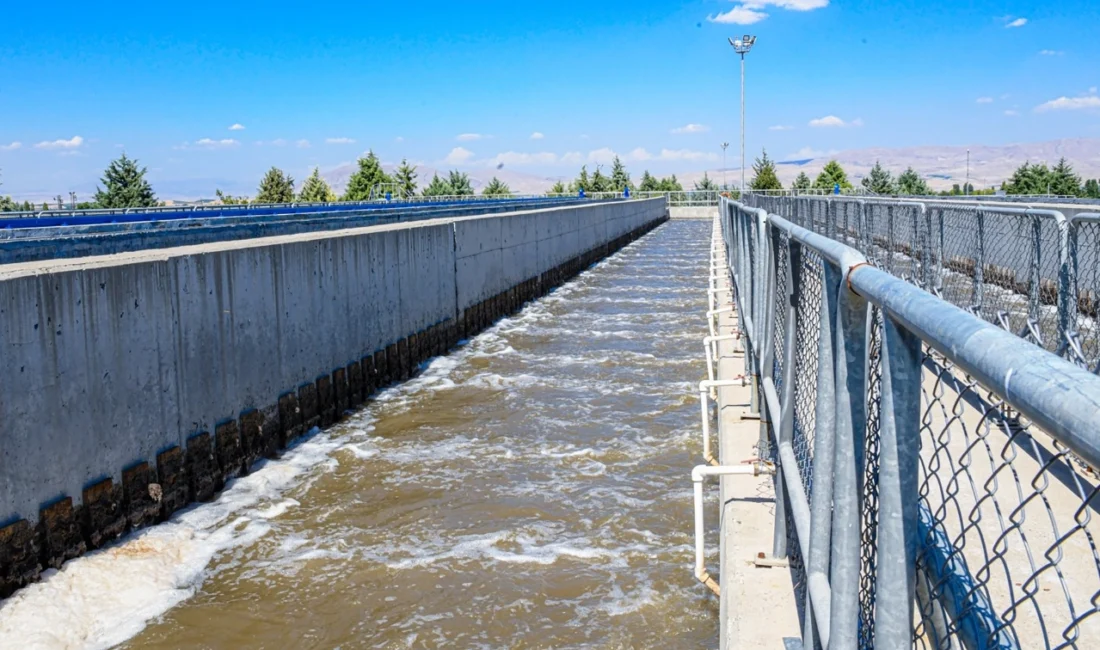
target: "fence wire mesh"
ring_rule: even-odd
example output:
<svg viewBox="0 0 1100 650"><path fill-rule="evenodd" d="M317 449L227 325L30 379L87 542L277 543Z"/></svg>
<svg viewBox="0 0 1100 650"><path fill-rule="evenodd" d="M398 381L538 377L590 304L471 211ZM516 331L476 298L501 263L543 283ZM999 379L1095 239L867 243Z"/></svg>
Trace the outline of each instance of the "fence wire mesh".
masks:
<svg viewBox="0 0 1100 650"><path fill-rule="evenodd" d="M916 578L912 641L918 648L1100 648L1100 550L1097 545L1100 481L1093 469L1052 436L1020 415L994 387L982 385L925 342L921 356L920 402ZM924 208L908 205L814 200L768 199L809 230L829 236L863 252L872 263L1042 347L1064 355L1068 346L1075 362L1096 373L1100 342L1097 306L1100 295L1100 216L1065 224L1041 214L993 212L969 206ZM795 242L787 230L769 227L767 248L755 249L756 217L741 220L749 255L772 261L751 270L772 269L776 294L758 303L762 309L774 310L773 364L776 387L792 383L792 443L799 477L812 504L822 312L825 308L825 258L811 247ZM866 419L859 470L859 576L858 647L876 647L876 602L880 591L895 585L878 584L879 554L880 519L896 516L880 510L883 411L883 312L872 306L867 326ZM799 543L787 508L787 547L801 615L807 596L806 551ZM792 367L786 368L785 331L793 325ZM795 323L787 323L788 288L795 287ZM769 283L757 280L751 286L765 291Z"/></svg>

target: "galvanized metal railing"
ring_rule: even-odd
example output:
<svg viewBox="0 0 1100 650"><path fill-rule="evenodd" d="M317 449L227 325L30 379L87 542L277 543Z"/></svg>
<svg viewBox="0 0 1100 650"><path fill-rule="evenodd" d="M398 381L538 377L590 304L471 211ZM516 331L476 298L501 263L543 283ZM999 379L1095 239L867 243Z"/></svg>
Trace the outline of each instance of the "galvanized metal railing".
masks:
<svg viewBox="0 0 1100 650"><path fill-rule="evenodd" d="M1092 468L1100 466L1100 378L1043 338L1043 310L1025 312L1031 338L1049 349L1021 339L999 318L990 323L990 302L1016 292L1001 275L982 272L1010 260L1006 254L1024 240L1031 249L1025 305L1049 307L1041 281L1068 273L1072 287L1097 286L1100 219L1084 215L1071 224L1041 213L976 210L960 223L952 213L904 205L792 200L770 206L792 218L722 199L720 216L745 352L746 375L752 375L763 426L762 452L777 461L774 555L789 559L799 601L805 648L1086 648L1100 646L1100 522L1094 521L1100 485ZM1072 269L1044 264L1046 238L1065 235ZM965 293L979 303L963 308L944 298ZM963 223L977 223L984 231L967 240ZM991 228L1000 229L1007 242L989 239ZM1055 318L1055 324L1081 323L1079 307L1076 319ZM958 258L970 254L975 268Z"/></svg>

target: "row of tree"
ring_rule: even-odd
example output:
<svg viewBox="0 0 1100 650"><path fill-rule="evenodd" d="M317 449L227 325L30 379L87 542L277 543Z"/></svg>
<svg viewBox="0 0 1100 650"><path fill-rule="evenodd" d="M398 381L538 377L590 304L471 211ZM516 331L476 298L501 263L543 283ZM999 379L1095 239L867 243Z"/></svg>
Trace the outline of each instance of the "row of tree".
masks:
<svg viewBox="0 0 1100 650"><path fill-rule="evenodd" d="M1046 165L1025 163L1015 170L1012 177L1001 185L1001 189L1007 194L1025 195L1038 194L1093 198L1100 198L1100 180L1094 179L1083 181L1074 171L1072 166L1063 157L1052 169ZM862 187L872 193L882 195L915 195L922 196L936 194L922 177L910 166L896 177L877 161L868 174L861 181ZM854 189L844 169L836 160L830 160L812 182L806 172L800 172L789 189L797 191L822 190L830 193L838 186L842 191ZM753 166L754 176L748 187L757 191L785 189L777 176L775 163L764 150ZM997 188L978 189L968 183L963 186L956 184L949 190L937 192L940 195L993 195Z"/></svg>
<svg viewBox="0 0 1100 650"><path fill-rule="evenodd" d="M403 160L392 176L386 173L378 157L372 151L360 158L342 196L338 196L316 167L296 193L294 178L274 166L263 177L254 198L230 196L217 189L217 198L227 204L254 202L264 203L363 201L388 195L399 198L475 195L468 174L454 170L442 178L436 173L422 190L418 185L417 167ZM1056 166L1023 163L1000 188L1007 194L1040 194L1100 198L1100 179L1083 180L1063 157ZM93 201L75 204L78 209L148 207L159 205L155 193L145 177L146 169L124 154L106 168ZM685 190L675 175L659 179L646 170L636 186L621 159L615 156L609 176L598 166L592 175L584 165L575 179L567 184L559 180L550 190L550 194L565 194L632 191L653 192L677 192ZM865 190L880 195L929 195L934 194L925 180L911 166L896 176L877 162L860 183ZM835 160L830 160L814 180L801 171L789 189L797 191L818 190L831 193L837 185L842 191L854 188L842 166ZM750 189L758 191L785 189L777 177L776 164L765 151L754 162ZM10 197L0 196L0 212L36 210L37 206L27 201L15 202ZM484 196L508 196L513 194L507 184L494 177L481 191ZM955 184L950 191L940 191L939 195L994 194L995 188L981 189ZM716 190L721 188L705 173L702 179L694 183L694 190ZM63 208L63 197L57 196L56 201L58 209ZM42 203L42 210L51 208L49 204Z"/></svg>

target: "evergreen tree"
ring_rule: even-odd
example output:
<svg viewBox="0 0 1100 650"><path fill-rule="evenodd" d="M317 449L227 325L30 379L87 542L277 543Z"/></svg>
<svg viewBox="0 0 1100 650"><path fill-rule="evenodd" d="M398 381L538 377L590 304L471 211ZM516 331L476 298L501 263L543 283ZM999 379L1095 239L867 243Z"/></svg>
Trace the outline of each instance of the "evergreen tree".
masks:
<svg viewBox="0 0 1100 650"><path fill-rule="evenodd" d="M694 189L700 191L712 191L718 189L718 185L710 178L707 172L704 172L704 176L701 180L694 183Z"/></svg>
<svg viewBox="0 0 1100 650"><path fill-rule="evenodd" d="M294 186L294 180L278 168L272 167L265 175L259 186L256 199L256 203L291 203L295 201Z"/></svg>
<svg viewBox="0 0 1100 650"><path fill-rule="evenodd" d="M225 194L220 189L216 189L216 195L219 201L224 205L230 205L245 204L249 203L249 199L243 196L237 197Z"/></svg>
<svg viewBox="0 0 1100 650"><path fill-rule="evenodd" d="M888 170L884 169L877 160L868 176L864 177L861 183L863 187L872 193L880 195L892 195L896 193L896 185L892 175Z"/></svg>
<svg viewBox="0 0 1100 650"><path fill-rule="evenodd" d="M326 181L319 176L319 168L315 167L312 173L303 184L300 192L299 199L302 202L315 203L332 202L336 200L335 193Z"/></svg>
<svg viewBox="0 0 1100 650"><path fill-rule="evenodd" d="M638 187L639 191L650 192L660 191L660 182L647 171L649 170L645 170L641 181Z"/></svg>
<svg viewBox="0 0 1100 650"><path fill-rule="evenodd" d="M121 157L111 162L102 177L103 189L97 188L94 202L101 208L153 207L158 204L152 188L145 178L146 168L139 168L137 160L128 158L124 152Z"/></svg>
<svg viewBox="0 0 1100 650"><path fill-rule="evenodd" d="M846 173L840 164L836 160L832 160L824 166L822 171L814 181L813 188L827 191L829 193L833 192L835 185L839 184L842 191L853 188L847 177Z"/></svg>
<svg viewBox="0 0 1100 650"><path fill-rule="evenodd" d="M791 187L792 190L796 192L802 192L811 189L811 180L803 170L796 178Z"/></svg>
<svg viewBox="0 0 1100 650"><path fill-rule="evenodd" d="M1095 198L1100 198L1100 182L1096 179L1088 179L1084 185L1084 195L1088 198L1097 199Z"/></svg>
<svg viewBox="0 0 1100 650"><path fill-rule="evenodd" d="M762 150L762 158L757 158L753 164L754 176L749 184L750 188L756 191L771 190L783 190L782 185L777 177L775 163L767 156L766 150Z"/></svg>
<svg viewBox="0 0 1100 650"><path fill-rule="evenodd" d="M922 196L931 194L931 190L923 178L910 166L902 173L897 177L897 192L903 195Z"/></svg>
<svg viewBox="0 0 1100 650"><path fill-rule="evenodd" d="M451 170L448 176L448 184L451 188L454 195L459 196L471 196L475 193L468 175L467 174L456 170Z"/></svg>
<svg viewBox="0 0 1100 650"><path fill-rule="evenodd" d="M575 194L582 190L586 192L592 191L591 184L586 165L583 165L578 176L569 186L569 193Z"/></svg>
<svg viewBox="0 0 1100 650"><path fill-rule="evenodd" d="M634 190L634 187L629 174L618 156L615 156L612 166L611 181L612 191L621 192L626 189Z"/></svg>
<svg viewBox="0 0 1100 650"><path fill-rule="evenodd" d="M16 210L16 206L10 196L0 196L0 212L11 212Z"/></svg>
<svg viewBox="0 0 1100 650"><path fill-rule="evenodd" d="M447 181L439 177L438 174L433 174L433 178L427 187L423 191L423 196L450 196L454 194L453 189Z"/></svg>
<svg viewBox="0 0 1100 650"><path fill-rule="evenodd" d="M569 192L567 188L562 181L559 180L552 186L548 192L548 194L565 194Z"/></svg>
<svg viewBox="0 0 1100 650"><path fill-rule="evenodd" d="M1004 190L1007 194L1025 195L1046 194L1052 188L1053 180L1051 170L1044 164L1032 165L1026 162L1015 170L1012 177L1002 185Z"/></svg>
<svg viewBox="0 0 1100 650"><path fill-rule="evenodd" d="M342 201L366 201L372 199L372 192L378 185L392 184L394 180L385 173L377 156L370 150L366 157L360 157L357 162L358 168L349 179Z"/></svg>
<svg viewBox="0 0 1100 650"><path fill-rule="evenodd" d="M660 179L658 191L667 192L684 192L682 185L674 174L669 177Z"/></svg>
<svg viewBox="0 0 1100 650"><path fill-rule="evenodd" d="M614 187L610 178L602 174L602 171L598 165L596 171L592 176L590 180L590 191L594 193L599 192L605 193L615 191Z"/></svg>
<svg viewBox="0 0 1100 650"><path fill-rule="evenodd" d="M394 180L398 186L398 193L403 198L410 198L416 195L417 187L417 176L416 167L408 164L406 159L403 159L394 176Z"/></svg>
<svg viewBox="0 0 1100 650"><path fill-rule="evenodd" d="M494 176L488 184L482 189L482 195L487 196L510 196L512 193L508 185L504 183Z"/></svg>
<svg viewBox="0 0 1100 650"><path fill-rule="evenodd" d="M1080 176L1074 173L1072 166L1062 157L1056 166L1051 170L1050 193L1061 196L1071 196L1075 197L1083 195L1081 180Z"/></svg>

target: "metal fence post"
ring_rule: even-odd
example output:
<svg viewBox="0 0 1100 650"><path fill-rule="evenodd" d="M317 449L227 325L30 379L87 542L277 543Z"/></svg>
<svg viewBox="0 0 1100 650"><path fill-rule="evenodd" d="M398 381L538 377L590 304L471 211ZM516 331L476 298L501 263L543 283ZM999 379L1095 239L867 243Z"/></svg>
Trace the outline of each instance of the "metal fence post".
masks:
<svg viewBox="0 0 1100 650"><path fill-rule="evenodd" d="M858 639L860 554L861 479L863 472L864 441L866 426L866 390L868 319L867 302L848 287L842 271L831 264L826 264L823 293L837 308L836 344L834 357L836 430L834 472L833 559L831 567L832 609L830 618L831 644L837 648L854 648Z"/></svg>
<svg viewBox="0 0 1100 650"><path fill-rule="evenodd" d="M788 279L786 308L787 312L784 336L783 382L782 409L777 437L779 445L792 442L793 438L795 391L795 367L797 335L797 315L802 283L801 273L802 257L802 245L788 239L787 252L787 275ZM788 471L799 473L800 467L787 467L777 458L776 493L777 504L773 552L774 557L787 557L786 505L788 501L786 483L782 474ZM802 549L802 554L806 553L807 549Z"/></svg>
<svg viewBox="0 0 1100 650"><path fill-rule="evenodd" d="M812 466L810 545L806 566L808 581L815 576L829 576L831 564L833 503L835 452L835 402L833 358L835 341L834 331L837 311L836 294L829 289L830 285L827 276L823 282L821 302L819 311L820 331L817 369L814 438L814 456ZM814 611L808 589L803 637L808 647L815 647L813 641L816 637L815 621L819 621L828 629L831 625L830 611ZM823 263L825 274L830 266Z"/></svg>
<svg viewBox="0 0 1100 650"><path fill-rule="evenodd" d="M877 566L877 584L886 587L876 590L874 629L876 645L885 648L906 648L911 646L916 573L918 492L919 436L921 421L921 343L919 338L895 323L891 317L883 315L881 356L879 510Z"/></svg>
<svg viewBox="0 0 1100 650"><path fill-rule="evenodd" d="M973 308L976 312L981 313L984 306L984 277L985 255L985 211L979 208L976 215L977 227L977 246L974 276L975 286L973 298L974 302Z"/></svg>
<svg viewBox="0 0 1100 650"><path fill-rule="evenodd" d="M1076 331L1078 310L1077 287L1077 234L1075 221L1059 221L1060 251L1058 293L1057 299L1059 344L1057 348L1057 353L1072 360L1074 355L1070 352L1071 342Z"/></svg>

